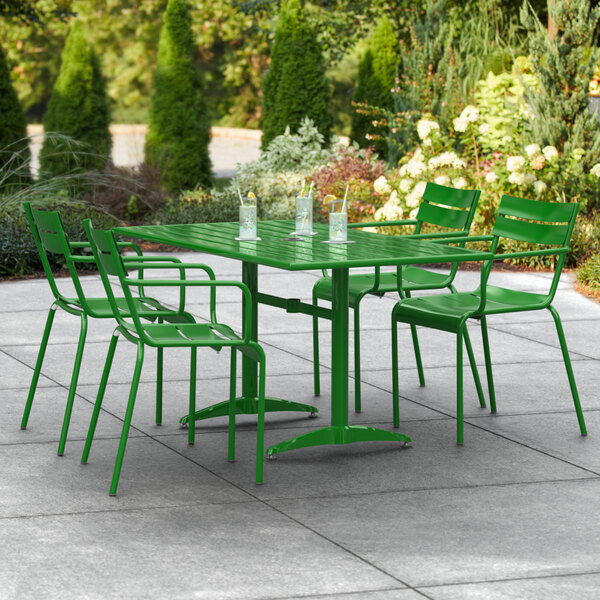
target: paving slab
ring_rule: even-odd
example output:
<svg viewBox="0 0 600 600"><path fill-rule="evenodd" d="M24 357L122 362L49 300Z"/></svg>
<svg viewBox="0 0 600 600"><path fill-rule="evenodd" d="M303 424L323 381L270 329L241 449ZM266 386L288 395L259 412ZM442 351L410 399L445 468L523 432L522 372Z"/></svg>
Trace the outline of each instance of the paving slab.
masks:
<svg viewBox="0 0 600 600"><path fill-rule="evenodd" d="M578 354L593 358L600 359L600 320L583 319L564 321L563 327L569 353L574 355ZM560 348L559 340L553 320L548 322L533 325L523 324L502 324L502 330L520 338L536 341L556 348Z"/></svg>
<svg viewBox="0 0 600 600"><path fill-rule="evenodd" d="M502 364L493 364L494 382L498 415L523 414L563 411L569 413L573 412L573 402L563 361L559 360L540 363ZM399 369L399 390L402 397L433 409L455 414L456 398L456 367L427 367L425 371L425 387L419 386L417 369ZM579 360L573 362L573 369L583 409L600 409L600 399L597 392L600 381L600 368L595 360ZM489 397L484 365L477 365L488 409L480 409L471 371L468 366L463 366L464 388L464 414L470 417L488 416L489 412ZM367 370L362 373L362 381L391 392L392 388L392 371Z"/></svg>
<svg viewBox="0 0 600 600"><path fill-rule="evenodd" d="M359 598L362 600L423 600L423 595L411 589L395 589L391 590L362 592L343 593L330 595L300 596L288 597L290 596L283 596L272 600L309 600L313 599L318 600L356 600Z"/></svg>
<svg viewBox="0 0 600 600"><path fill-rule="evenodd" d="M273 500L271 504L316 531L335 541L413 587L425 587L431 585L475 582L499 579L550 576L596 571L600 558L600 523L597 518L597 499L600 492L600 478L590 480L491 486L456 489L402 492L380 495L376 503L368 496L305 499Z"/></svg>
<svg viewBox="0 0 600 600"><path fill-rule="evenodd" d="M404 448L397 442L373 442L308 448L282 453L275 461L265 461L264 486L255 486L253 473L256 450L256 433L248 430L238 431L236 437L237 461L225 464L220 458L226 447L226 433L202 437L201 447L188 447L185 438L172 436L160 438L162 442L202 464L212 471L260 498L304 498L353 494L371 495L406 490L437 488L464 488L474 486L596 477L593 473L478 428L465 425L465 446L456 446L456 424L453 419L401 422L399 430L380 424L380 428L407 434L413 441L413 447ZM265 447L297 436L307 429L266 429L265 434Z"/></svg>
<svg viewBox="0 0 600 600"><path fill-rule="evenodd" d="M29 366L21 361L6 353L0 345L0 372L2 375L2 381L1 385L3 390L18 388L29 388L33 372L33 366ZM57 384L41 374L38 381L38 387L44 387L53 386Z"/></svg>
<svg viewBox="0 0 600 600"><path fill-rule="evenodd" d="M27 429L21 431L20 426L28 392L25 388L4 391L2 395L3 403L3 418L0 422L0 445L51 442L58 444L60 436L68 394L68 390L61 386L37 388L28 423ZM67 447L70 441L85 439L92 415L93 403L77 394L74 400L68 436ZM104 414L99 422L96 433L96 437L116 437L120 435L122 425L122 421L108 414ZM134 430L130 435L142 435Z"/></svg>
<svg viewBox="0 0 600 600"><path fill-rule="evenodd" d="M494 432L525 445L584 468L600 474L600 438L597 434L600 430L600 410L593 410L584 412L588 432L588 436L580 436L577 419L574 410L564 412L549 414L537 414L513 416L483 417L470 421L488 431Z"/></svg>
<svg viewBox="0 0 600 600"><path fill-rule="evenodd" d="M597 600L600 587L600 573L583 574L563 575L559 577L544 577L511 581L489 582L462 585L420 588L428 597L434 600L546 600L550 598L559 598L563 600Z"/></svg>
<svg viewBox="0 0 600 600"><path fill-rule="evenodd" d="M260 600L288 595L302 597L332 593L402 587L401 583L277 511L256 502L239 504L195 505L157 509L114 511L2 521L3 532L11 542L11 550L0 564L0 579L3 583L3 597L12 600L75 598L99 599L153 599Z"/></svg>
<svg viewBox="0 0 600 600"><path fill-rule="evenodd" d="M115 511L134 508L185 505L204 503L246 502L251 499L248 495L161 443L146 437L131 437L128 442L117 497L108 495L119 439L96 439L93 444L89 460L85 466L80 463L83 442L70 441L63 457L57 457L54 443L31 443L0 446L0 455L3 466L0 484L0 518L105 511ZM222 452L221 460L227 462L226 452Z"/></svg>

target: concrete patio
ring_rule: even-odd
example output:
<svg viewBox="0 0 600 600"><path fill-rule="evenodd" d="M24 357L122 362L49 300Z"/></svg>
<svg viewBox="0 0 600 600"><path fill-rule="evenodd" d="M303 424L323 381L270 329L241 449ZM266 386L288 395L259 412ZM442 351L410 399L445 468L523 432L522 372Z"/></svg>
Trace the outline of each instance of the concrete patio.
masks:
<svg viewBox="0 0 600 600"><path fill-rule="evenodd" d="M408 327L401 327L401 430L415 441L410 449L386 442L303 449L265 463L265 485L253 484L255 430L253 417L239 417L236 463L228 463L225 419L198 423L195 446L187 445L187 432L177 425L187 406L188 353L175 350L165 353L164 425L154 425L155 355L148 350L117 498L107 494L135 358L133 345L121 340L88 465L80 465L80 456L113 323L91 320L65 456L56 453L79 327L77 318L58 312L27 431L19 425L51 295L45 279L0 283L0 387L2 391L0 507L0 599L127 599L380 600L548 599L597 599L600 595L600 344L600 305L574 292L571 274L562 278L555 304L563 319L589 432L586 438L580 436L554 326L549 312L501 316L489 319L499 412L494 416L479 407L469 373L465 368L465 445L456 447L454 339L449 333L420 331L427 386L419 388ZM311 324L309 317L260 306L259 338L267 354L267 394L318 405L321 416L313 421L300 414L267 414L266 445L329 422L329 329L323 324L323 388L321 398L312 397ZM391 390L389 318L393 297L363 301L363 413L350 415L353 422L391 429ZM199 351L198 403L201 407L227 397L229 352ZM260 267L260 290L308 299L318 273L290 273ZM494 272L491 281L534 292L548 288L550 274ZM220 278L241 278L239 262L185 253L182 258L211 263ZM241 300L234 294L220 297L218 318L239 326ZM201 319L209 315L206 296L190 296L190 310ZM460 271L455 286L466 291L476 286L478 273ZM482 378L484 374L479 325L470 327ZM98 275L84 277L90 293L103 294Z"/></svg>

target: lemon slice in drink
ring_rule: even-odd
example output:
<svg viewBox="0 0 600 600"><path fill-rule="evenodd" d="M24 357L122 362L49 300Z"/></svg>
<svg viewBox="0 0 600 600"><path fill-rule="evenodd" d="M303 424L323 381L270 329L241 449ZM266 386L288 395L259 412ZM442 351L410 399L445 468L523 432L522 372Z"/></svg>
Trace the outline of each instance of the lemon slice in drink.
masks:
<svg viewBox="0 0 600 600"><path fill-rule="evenodd" d="M255 196L253 192L248 192L247 197L249 199L255 199Z"/></svg>
<svg viewBox="0 0 600 600"><path fill-rule="evenodd" d="M329 194L325 196L324 201L324 202L335 201L336 199L335 195Z"/></svg>

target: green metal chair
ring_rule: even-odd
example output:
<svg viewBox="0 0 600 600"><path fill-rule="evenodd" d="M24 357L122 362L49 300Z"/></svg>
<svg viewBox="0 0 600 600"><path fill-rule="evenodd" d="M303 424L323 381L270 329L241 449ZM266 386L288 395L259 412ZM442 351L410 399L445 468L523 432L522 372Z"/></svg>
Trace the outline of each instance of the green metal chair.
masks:
<svg viewBox="0 0 600 600"><path fill-rule="evenodd" d="M193 445L195 438L196 363L198 347L208 347L218 351L225 347L231 347L228 459L234 461L235 443L236 355L238 350L247 357L259 363L259 380L256 473L256 483L262 483L263 472L265 391L265 355L261 346L250 339L252 328L252 297L246 285L236 281L217 281L209 268L202 264L124 263L120 254L112 232L93 229L89 220L85 220L84 225L92 246L113 314L118 324L111 340L81 461L87 462L119 335L137 345L137 355L131 388L110 489L110 496L116 494L139 382L146 345L160 350L171 347L189 347L191 351L188 442ZM142 321L131 289L143 284L145 286L172 287L209 287L211 296L210 323L147 323ZM215 304L216 288L225 286L240 288L244 298L243 333L241 338L227 325L217 322ZM200 269L209 273L209 280L161 279L142 279L128 277L128 270L135 269L175 269L182 273L187 269ZM122 312L112 290L109 275L118 278L127 305L129 320Z"/></svg>
<svg viewBox="0 0 600 600"><path fill-rule="evenodd" d="M430 238L455 236L463 236L469 232L480 194L480 190L464 190L451 188L433 183L428 183L425 189L422 201L415 219L382 222L352 223L347 227L415 226L411 237ZM381 272L378 266L373 273L349 275L349 306L354 309L354 354L355 376L355 412L361 412L360 344L360 303L364 296L370 294L382 297L388 292L395 292L399 289L396 272ZM456 291L452 285L459 263L455 263L448 274L438 273L414 266L404 267L402 285L405 295L409 296L414 291L449 288L452 293ZM332 302L332 278L325 269L322 276L313 287L313 305L317 305L319 299ZM313 347L314 395L320 395L319 341L318 318L315 314L313 318ZM424 386L425 382L416 328L410 326L420 385ZM444 232L422 233L423 226L432 225L443 228ZM472 359L475 381L479 382L470 345L468 345L469 355ZM485 407L482 390L480 396L480 404ZM478 392L482 388L478 382Z"/></svg>
<svg viewBox="0 0 600 600"><path fill-rule="evenodd" d="M527 200L503 195L491 236L473 236L471 240L490 240L494 259L485 262L481 270L480 286L471 293L444 294L417 298L403 297L401 286L399 290L402 299L397 303L392 313L393 422L395 427L399 427L399 404L397 323L401 322L450 332L457 334L457 444L463 444L463 397L462 352L463 338L467 339L467 321L471 318L479 320L481 324L491 411L496 413L496 406L487 325L487 315L548 309L553 317L556 327L581 433L586 436L586 428L560 318L556 310L551 304L554 298L565 259L579 206L575 203L566 204ZM526 292L488 285L488 280L493 260L504 260L512 258L557 255L556 270L547 294ZM526 242L538 246L533 250L495 254L501 238Z"/></svg>
<svg viewBox="0 0 600 600"><path fill-rule="evenodd" d="M114 317L108 298L86 297L76 268L83 263L94 263L94 256L75 253L89 247L89 242L69 242L60 215L57 211L45 211L32 208L29 203L23 203L24 208L44 270L54 298L48 314L20 427L26 430L43 362L56 311L59 308L70 314L80 317L81 326L58 449L59 457L64 454L70 420L85 343L87 331L88 317L104 319ZM134 303L141 317L151 320L162 320L170 322L194 322L193 317L184 310L185 296L182 290L178 309L165 308L158 300L146 296L142 285L140 285ZM57 254L63 257L75 290L76 297L65 296L60 290L57 282L53 275L48 258L49 253ZM170 257L144 257L137 244L122 242L119 247L134 249L136 256L123 257L125 261L134 261L140 264L150 259L154 262L180 263L179 259ZM162 421L162 355L160 351L157 358L156 416L157 425ZM127 312L128 307L123 297L116 300L120 310ZM139 270L139 278L143 279L143 271Z"/></svg>

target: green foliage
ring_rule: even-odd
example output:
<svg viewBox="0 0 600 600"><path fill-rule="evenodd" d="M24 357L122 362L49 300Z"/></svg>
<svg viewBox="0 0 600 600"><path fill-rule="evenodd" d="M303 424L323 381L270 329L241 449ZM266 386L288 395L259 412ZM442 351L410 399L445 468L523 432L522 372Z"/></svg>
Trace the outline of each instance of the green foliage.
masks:
<svg viewBox="0 0 600 600"><path fill-rule="evenodd" d="M363 103L389 110L393 109L393 100L391 91L394 86L397 66L399 61L398 50L398 41L392 26L388 18L384 16L378 22L368 48L359 65L358 79L353 101L358 106L352 118L352 128L351 139L358 143L360 147L366 147L374 144L371 140L376 132L369 114L359 107ZM386 139L379 139L375 141L375 149L382 157L387 159L391 150Z"/></svg>
<svg viewBox="0 0 600 600"><path fill-rule="evenodd" d="M0 188L10 184L17 184L26 183L30 177L28 163L30 155L28 141L26 137L26 125L25 118L15 91L11 82L5 55L0 46L0 172L5 173L7 177L0 177ZM10 165L10 177L8 175Z"/></svg>
<svg viewBox="0 0 600 600"><path fill-rule="evenodd" d="M425 12L422 17L414 10L410 28L410 38L408 42L400 40L402 61L397 84L393 91L394 107L392 115L384 116L379 125L385 133L391 131L390 141L402 155L415 144L417 138L414 124L421 115L427 114L434 115L439 121L442 127L447 128L451 115L457 104L457 85L451 45L454 34L453 25L448 19L447 0L428 0ZM393 121L398 114L398 122Z"/></svg>
<svg viewBox="0 0 600 600"><path fill-rule="evenodd" d="M109 130L110 114L104 79L101 72L98 58L93 48L87 43L82 25L75 20L66 42L62 57L60 73L55 84L47 112L44 117L44 128L46 132L57 132L71 137L82 144L82 149L79 154L80 161L78 165L74 165L70 162L71 156L66 150L60 138L46 136L40 154L40 176L47 177L72 172L75 166L83 171L91 169L102 169L110 155L112 142Z"/></svg>
<svg viewBox="0 0 600 600"><path fill-rule="evenodd" d="M597 295L600 294L600 253L598 253L598 249L596 249L596 254L591 256L582 264L580 266L576 274L578 283L593 292Z"/></svg>
<svg viewBox="0 0 600 600"><path fill-rule="evenodd" d="M56 3L56 6L51 8L47 6L40 7L38 2L31 0L0 0L0 17L14 18L23 23L29 23L39 25L43 24L44 19L51 18L56 18L64 20L71 14L70 11L71 0L62 0Z"/></svg>
<svg viewBox="0 0 600 600"><path fill-rule="evenodd" d="M258 211L260 218L289 218L293 216L294 200L301 187L302 180L310 177L315 170L327 163L332 155L330 150L323 148L324 138L310 119L306 118L302 120L297 133L290 133L289 127L282 135L275 137L258 160L241 165L230 187L230 193L237 197L237 188L244 194L251 191L258 197Z"/></svg>
<svg viewBox="0 0 600 600"><path fill-rule="evenodd" d="M151 216L150 222L158 224L201 223L206 222L231 222L239 219L239 201L237 195L233 190L219 191L214 191L210 194L202 190L183 191L177 198L169 199L163 207Z"/></svg>
<svg viewBox="0 0 600 600"><path fill-rule="evenodd" d="M556 33L552 38L525 3L521 10L521 21L529 32L529 44L534 72L539 82L539 93L530 93L528 98L535 115L531 129L531 135L538 143L554 145L562 154L570 155L578 149L585 149L584 167L589 167L600 160L600 148L599 121L588 109L588 97L589 85L600 56L600 51L593 43L600 15L600 7L591 8L589 0L548 0L548 9L555 25Z"/></svg>
<svg viewBox="0 0 600 600"><path fill-rule="evenodd" d="M20 207L13 207L0 211L0 276L26 275L41 271L43 268L36 249L28 222ZM56 200L48 200L38 203L38 207L49 210L60 210L67 235L71 241L88 241L82 225L83 218L91 218L96 226L105 229L109 229L117 225L116 220L84 202L69 201L67 210L64 203ZM50 263L53 270L62 269L66 267L58 255L50 255Z"/></svg>
<svg viewBox="0 0 600 600"><path fill-rule="evenodd" d="M183 189L209 185L212 181L212 170L208 150L210 124L204 99L204 86L201 75L193 61L194 41L191 26L191 16L185 0L169 0L160 37L157 65L153 82L153 90L148 133L146 140L145 155L147 163L160 169L164 186L173 193Z"/></svg>
<svg viewBox="0 0 600 600"><path fill-rule="evenodd" d="M373 148L361 149L356 145L346 148L340 147L325 166L316 171L312 178L315 184L317 205L315 215L321 214L326 219L327 206L323 203L326 196L331 195L337 198L343 198L348 188L347 201L348 217L349 222L367 221L372 220L376 209L380 208L388 189L379 187L378 183L382 183L385 165L373 152Z"/></svg>
<svg viewBox="0 0 600 600"><path fill-rule="evenodd" d="M269 71L265 75L263 87L263 127L262 148L266 149L272 140L283 133L288 126L293 133L299 128L302 119L306 116L312 119L327 145L330 140L333 119L328 109L330 93L329 85L325 77L325 67L317 35L304 16L299 0L287 0L282 4L271 52L271 62Z"/></svg>

